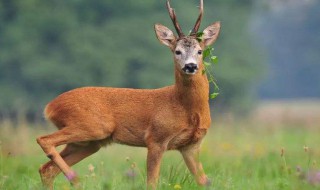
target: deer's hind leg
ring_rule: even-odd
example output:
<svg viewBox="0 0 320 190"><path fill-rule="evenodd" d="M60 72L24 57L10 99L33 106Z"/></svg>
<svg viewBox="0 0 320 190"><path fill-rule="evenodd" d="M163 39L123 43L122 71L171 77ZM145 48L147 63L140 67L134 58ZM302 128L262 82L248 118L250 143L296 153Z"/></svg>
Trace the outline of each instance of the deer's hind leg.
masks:
<svg viewBox="0 0 320 190"><path fill-rule="evenodd" d="M77 163L83 159L91 155L96 152L100 149L100 144L96 142L89 142L88 144L84 145L71 144L67 144L63 151L61 151L60 155L69 166L71 166ZM39 171L41 178L43 184L46 188L53 189L53 183L55 178L61 171L57 165L51 160L39 168ZM75 183L77 183L77 179L74 179L73 182L76 185Z"/></svg>
<svg viewBox="0 0 320 190"><path fill-rule="evenodd" d="M60 155L56 149L57 146L65 144L70 144L80 142L91 142L90 146L99 146L97 145L92 145L98 142L97 141L108 138L112 131L108 131L97 128L93 130L85 130L81 128L76 128L66 127L52 134L44 136L37 138L38 143L46 154L52 161L44 165L44 168L48 168L48 166L52 166L56 165L63 173L71 183L77 183L75 172L68 166L78 162L84 158L96 152L98 148L86 147L86 146L77 148L77 151L73 150L74 153L70 150L63 151ZM46 177L50 174L42 174ZM64 159L62 153L67 154L65 155ZM48 181L44 181L45 183Z"/></svg>

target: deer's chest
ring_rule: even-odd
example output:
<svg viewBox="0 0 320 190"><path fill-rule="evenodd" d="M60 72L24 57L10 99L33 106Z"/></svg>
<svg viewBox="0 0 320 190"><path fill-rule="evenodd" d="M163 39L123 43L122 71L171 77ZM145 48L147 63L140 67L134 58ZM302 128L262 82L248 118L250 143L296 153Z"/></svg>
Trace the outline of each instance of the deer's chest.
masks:
<svg viewBox="0 0 320 190"><path fill-rule="evenodd" d="M203 128L199 127L194 129L186 128L182 129L177 135L172 137L169 141L167 147L168 150L180 149L187 146L200 143L206 134L207 132L207 128Z"/></svg>
<svg viewBox="0 0 320 190"><path fill-rule="evenodd" d="M200 142L206 134L211 122L210 117L210 113L203 113L195 112L193 113L187 113L180 117L178 116L173 119L162 119L161 122L157 122L157 125L153 129L151 133L154 138L158 143L165 144L169 150L178 149L188 146L192 144L196 144Z"/></svg>

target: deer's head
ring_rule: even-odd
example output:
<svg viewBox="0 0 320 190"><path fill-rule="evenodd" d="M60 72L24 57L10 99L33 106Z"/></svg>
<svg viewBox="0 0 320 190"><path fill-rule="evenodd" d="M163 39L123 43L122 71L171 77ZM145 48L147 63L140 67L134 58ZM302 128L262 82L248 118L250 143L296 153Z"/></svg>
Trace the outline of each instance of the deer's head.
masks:
<svg viewBox="0 0 320 190"><path fill-rule="evenodd" d="M184 35L176 18L175 11L171 8L169 0L167 0L167 6L169 13L171 19L177 32L178 36L175 36L173 32L165 26L158 24L155 25L155 30L157 37L161 43L169 47L174 54L174 59L176 65L183 74L191 75L196 74L201 66L203 57L202 56L202 52L206 46L208 46L214 43L218 36L220 28L220 22L213 23L204 30L200 40L196 37L199 29L203 13L203 0L200 0L200 7L199 5L200 12L198 18L194 27L189 35Z"/></svg>

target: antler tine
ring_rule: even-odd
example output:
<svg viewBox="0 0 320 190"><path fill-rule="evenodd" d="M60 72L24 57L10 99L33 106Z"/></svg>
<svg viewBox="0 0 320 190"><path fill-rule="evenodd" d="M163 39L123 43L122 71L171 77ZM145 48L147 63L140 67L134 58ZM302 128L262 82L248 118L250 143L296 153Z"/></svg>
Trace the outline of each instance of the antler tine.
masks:
<svg viewBox="0 0 320 190"><path fill-rule="evenodd" d="M179 37L185 36L184 35L178 22L176 17L174 9L171 8L169 0L167 0L167 8L171 19L177 32Z"/></svg>
<svg viewBox="0 0 320 190"><path fill-rule="evenodd" d="M200 0L199 12L200 12L196 22L193 29L192 28L191 35L195 35L198 31L200 26L203 14L203 0Z"/></svg>

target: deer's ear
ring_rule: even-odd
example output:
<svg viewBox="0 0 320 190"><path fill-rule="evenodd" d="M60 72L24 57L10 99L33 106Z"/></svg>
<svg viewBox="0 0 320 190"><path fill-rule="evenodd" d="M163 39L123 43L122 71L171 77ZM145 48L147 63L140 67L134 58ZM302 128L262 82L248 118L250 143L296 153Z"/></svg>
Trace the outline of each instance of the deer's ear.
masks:
<svg viewBox="0 0 320 190"><path fill-rule="evenodd" d="M220 22L216 22L206 28L203 32L203 41L205 46L208 46L214 43L217 38L219 34L220 28Z"/></svg>
<svg viewBox="0 0 320 190"><path fill-rule="evenodd" d="M176 40L176 38L171 30L164 26L160 24L155 24L154 28L155 28L156 35L159 41L163 44L170 47L172 49Z"/></svg>

